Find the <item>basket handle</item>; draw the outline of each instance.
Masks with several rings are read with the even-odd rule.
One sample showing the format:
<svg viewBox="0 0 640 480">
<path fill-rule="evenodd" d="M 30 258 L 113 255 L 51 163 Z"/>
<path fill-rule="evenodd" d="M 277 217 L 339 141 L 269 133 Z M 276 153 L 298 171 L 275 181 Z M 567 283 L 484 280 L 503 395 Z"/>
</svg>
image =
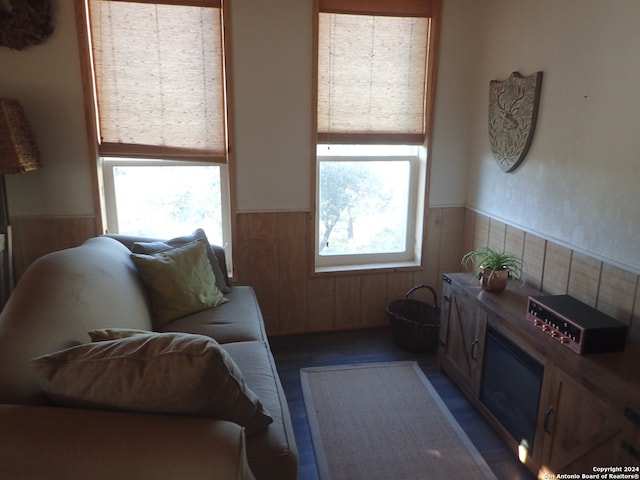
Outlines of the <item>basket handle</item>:
<svg viewBox="0 0 640 480">
<path fill-rule="evenodd" d="M 402 300 L 403 302 L 409 298 L 416 290 L 423 288 L 430 290 L 433 296 L 433 303 L 436 308 L 438 308 L 437 301 L 437 295 L 435 291 L 432 287 L 429 286 L 424 284 L 420 284 L 411 288 L 405 295 Z"/>
</svg>

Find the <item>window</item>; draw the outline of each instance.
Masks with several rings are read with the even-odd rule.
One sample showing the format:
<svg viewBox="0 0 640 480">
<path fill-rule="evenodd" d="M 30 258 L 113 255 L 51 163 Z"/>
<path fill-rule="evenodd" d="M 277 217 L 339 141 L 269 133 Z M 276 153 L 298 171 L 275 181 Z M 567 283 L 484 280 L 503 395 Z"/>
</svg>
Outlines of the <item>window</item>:
<svg viewBox="0 0 640 480">
<path fill-rule="evenodd" d="M 105 230 L 115 233 L 140 234 L 165 238 L 190 233 L 197 228 L 204 228 L 211 242 L 222 245 L 230 243 L 227 110 L 222 0 L 170 0 L 156 1 L 76 0 L 83 19 L 79 31 L 86 55 L 84 64 L 91 107 L 89 117 L 94 127 L 99 158 L 96 179 L 104 196 L 101 201 L 104 206 Z"/>
<path fill-rule="evenodd" d="M 371 264 L 409 262 L 413 260 L 418 242 L 415 234 L 416 216 L 415 203 L 411 200 L 417 197 L 419 163 L 418 146 L 319 145 L 317 153 L 319 186 L 318 197 L 319 238 L 316 265 L 320 267 L 341 267 L 364 263 Z"/>
<path fill-rule="evenodd" d="M 433 46 L 433 14 L 436 2 L 407 0 L 402 2 L 375 2 L 371 0 L 319 0 L 317 58 L 318 60 L 316 178 L 316 271 L 329 270 L 420 265 L 421 258 L 427 159 L 427 123 L 431 109 L 428 99 L 432 96 L 429 48 Z"/>
<path fill-rule="evenodd" d="M 228 197 L 226 176 L 226 170 L 222 166 L 197 163 L 174 162 L 163 160 L 136 160 L 117 158 L 108 158 L 104 162 L 106 207 L 110 224 L 114 224 L 117 232 L 132 235 L 145 235 L 158 238 L 164 238 L 180 236 L 200 228 L 204 229 L 210 242 L 222 246 L 227 245 L 230 218 L 222 213 L 229 210 L 222 208 L 224 199 Z"/>
</svg>

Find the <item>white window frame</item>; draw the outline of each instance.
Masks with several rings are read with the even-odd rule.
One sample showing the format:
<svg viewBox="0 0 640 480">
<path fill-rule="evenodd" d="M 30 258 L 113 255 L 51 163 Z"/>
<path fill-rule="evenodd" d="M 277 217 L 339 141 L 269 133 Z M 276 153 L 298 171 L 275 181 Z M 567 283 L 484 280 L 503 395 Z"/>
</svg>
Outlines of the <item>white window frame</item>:
<svg viewBox="0 0 640 480">
<path fill-rule="evenodd" d="M 317 153 L 316 158 L 315 186 L 316 198 L 314 252 L 316 273 L 326 272 L 388 268 L 416 267 L 421 265 L 424 209 L 425 209 L 426 167 L 426 149 L 422 146 L 410 146 L 416 150 L 415 155 L 400 154 L 396 155 L 330 155 Z M 394 252 L 359 254 L 320 255 L 319 251 L 320 233 L 320 163 L 329 161 L 360 161 L 364 162 L 379 161 L 409 161 L 410 166 L 409 195 L 407 210 L 406 247 L 403 252 Z M 386 148 L 405 148 L 406 146 L 391 145 Z M 319 150 L 323 149 L 327 146 L 318 144 Z M 370 145 L 364 146 L 370 148 Z"/>
<path fill-rule="evenodd" d="M 176 166 L 180 167 L 199 166 L 218 166 L 220 171 L 221 205 L 223 245 L 225 252 L 227 266 L 230 276 L 233 271 L 232 254 L 231 250 L 232 240 L 231 212 L 228 164 L 216 163 L 207 163 L 200 161 L 186 161 L 159 159 L 124 158 L 118 157 L 103 157 L 101 160 L 102 166 L 106 220 L 107 231 L 115 234 L 119 233 L 117 208 L 115 191 L 114 172 L 114 167 L 163 167 Z M 187 235 L 192 232 L 183 232 Z"/>
</svg>

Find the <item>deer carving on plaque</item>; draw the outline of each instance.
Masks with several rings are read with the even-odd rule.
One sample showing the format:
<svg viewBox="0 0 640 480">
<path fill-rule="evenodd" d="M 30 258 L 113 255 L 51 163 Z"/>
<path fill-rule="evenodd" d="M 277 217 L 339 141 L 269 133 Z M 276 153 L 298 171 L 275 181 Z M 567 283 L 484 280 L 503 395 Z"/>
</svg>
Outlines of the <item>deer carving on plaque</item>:
<svg viewBox="0 0 640 480">
<path fill-rule="evenodd" d="M 542 77 L 542 72 L 537 72 L 527 77 L 523 77 L 515 71 L 504 81 L 494 80 L 490 82 L 489 103 L 489 134 L 491 150 L 500 168 L 505 172 L 512 172 L 524 160 L 533 139 L 537 117 Z"/>
</svg>

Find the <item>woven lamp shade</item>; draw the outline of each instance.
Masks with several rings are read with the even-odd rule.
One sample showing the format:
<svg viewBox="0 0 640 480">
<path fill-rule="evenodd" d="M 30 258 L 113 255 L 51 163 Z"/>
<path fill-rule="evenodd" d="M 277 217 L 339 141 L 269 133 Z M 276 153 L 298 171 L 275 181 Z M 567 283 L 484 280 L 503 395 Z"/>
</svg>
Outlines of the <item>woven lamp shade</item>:
<svg viewBox="0 0 640 480">
<path fill-rule="evenodd" d="M 23 173 L 39 169 L 41 167 L 38 150 L 36 145 L 23 108 L 17 100 L 7 99 L 0 99 L 0 174 L 10 174 Z"/>
</svg>

